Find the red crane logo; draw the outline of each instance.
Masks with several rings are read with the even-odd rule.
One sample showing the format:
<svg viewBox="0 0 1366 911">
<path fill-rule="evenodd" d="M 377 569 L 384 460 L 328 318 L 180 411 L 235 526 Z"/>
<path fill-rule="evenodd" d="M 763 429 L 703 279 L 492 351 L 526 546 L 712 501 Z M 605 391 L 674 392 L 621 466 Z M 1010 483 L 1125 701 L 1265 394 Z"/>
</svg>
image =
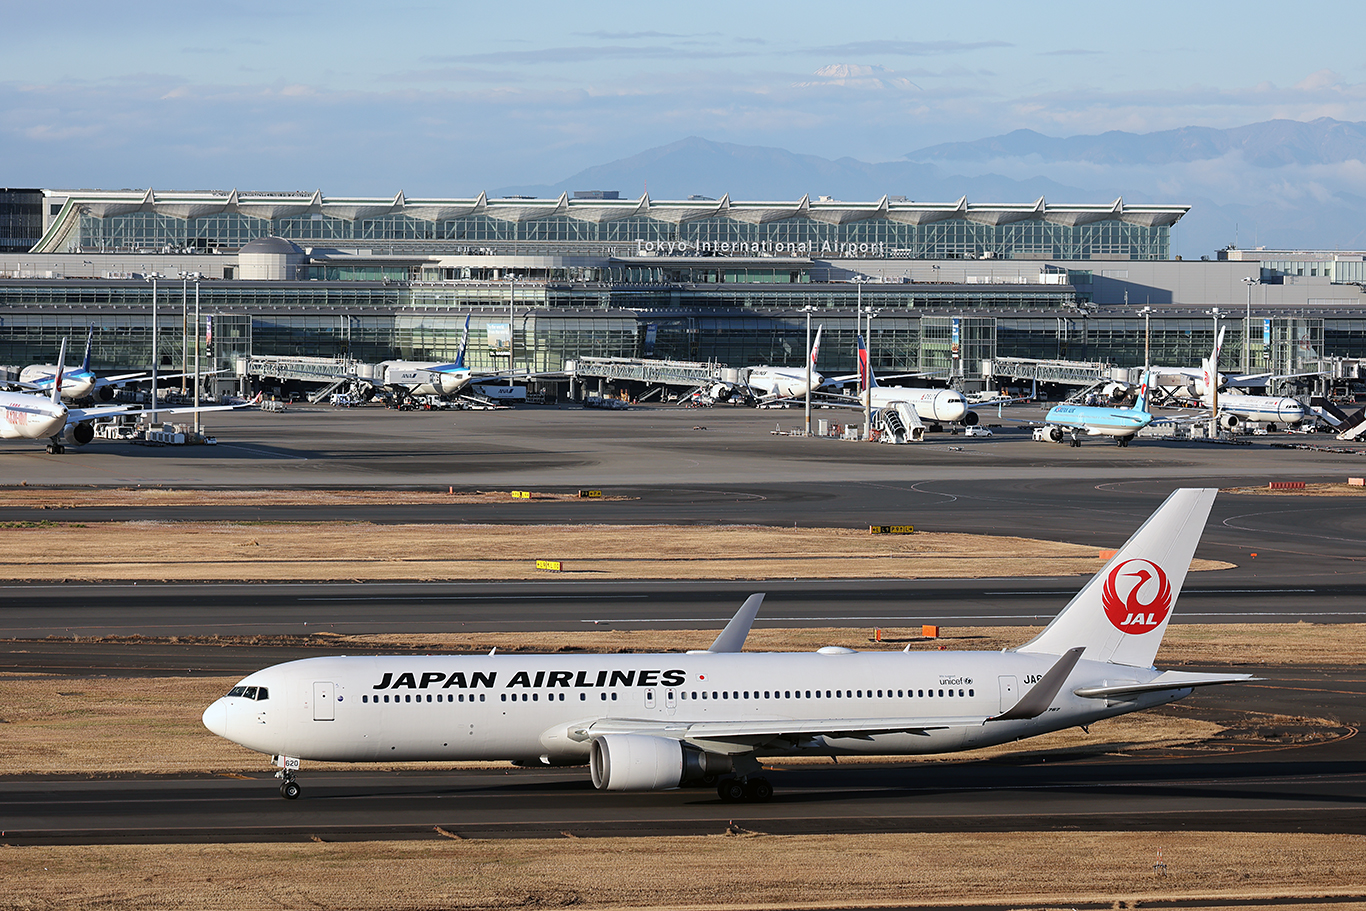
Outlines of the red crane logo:
<svg viewBox="0 0 1366 911">
<path fill-rule="evenodd" d="M 1165 573 L 1157 564 L 1145 559 L 1129 559 L 1115 566 L 1108 575 L 1102 591 L 1102 605 L 1111 623 L 1122 632 L 1133 634 L 1143 634 L 1155 629 L 1165 621 L 1172 605 L 1171 586 Z"/>
</svg>

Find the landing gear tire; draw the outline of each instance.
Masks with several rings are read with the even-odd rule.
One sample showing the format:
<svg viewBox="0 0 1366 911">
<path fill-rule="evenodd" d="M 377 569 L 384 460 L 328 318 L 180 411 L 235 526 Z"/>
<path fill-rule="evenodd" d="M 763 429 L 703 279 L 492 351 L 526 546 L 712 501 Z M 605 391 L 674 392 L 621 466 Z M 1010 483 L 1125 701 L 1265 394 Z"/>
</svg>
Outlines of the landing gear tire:
<svg viewBox="0 0 1366 911">
<path fill-rule="evenodd" d="M 295 780 L 287 780 L 282 783 L 280 787 L 280 793 L 283 798 L 291 800 L 297 799 L 301 793 L 301 789 Z"/>
<path fill-rule="evenodd" d="M 738 802 L 744 800 L 746 796 L 746 788 L 744 783 L 737 779 L 732 778 L 721 781 L 717 787 L 717 794 L 723 802 Z"/>
<path fill-rule="evenodd" d="M 47 454 L 54 455 L 59 455 L 64 453 L 65 449 L 63 445 L 59 443 L 51 442 L 47 444 L 46 449 Z"/>
<path fill-rule="evenodd" d="M 771 799 L 773 792 L 772 786 L 765 778 L 755 778 L 747 781 L 744 787 L 744 798 L 747 802 L 764 803 Z"/>
</svg>

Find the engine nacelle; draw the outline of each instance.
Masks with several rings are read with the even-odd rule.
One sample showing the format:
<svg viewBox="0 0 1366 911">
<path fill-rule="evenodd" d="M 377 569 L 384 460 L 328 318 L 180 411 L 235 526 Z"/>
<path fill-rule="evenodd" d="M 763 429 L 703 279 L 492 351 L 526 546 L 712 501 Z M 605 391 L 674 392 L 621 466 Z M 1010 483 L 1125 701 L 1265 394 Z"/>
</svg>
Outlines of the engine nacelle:
<svg viewBox="0 0 1366 911">
<path fill-rule="evenodd" d="M 115 396 L 115 387 L 108 385 L 97 388 L 95 396 L 99 401 L 105 402 L 109 402 L 113 400 Z"/>
<path fill-rule="evenodd" d="M 969 410 L 963 417 L 962 422 L 965 426 L 976 426 L 979 422 L 979 415 L 974 411 Z"/>
<path fill-rule="evenodd" d="M 92 441 L 94 437 L 94 432 L 93 425 L 89 422 L 84 422 L 73 425 L 70 429 L 71 438 L 76 445 L 85 445 Z"/>
<path fill-rule="evenodd" d="M 593 784 L 598 790 L 629 791 L 673 789 L 686 782 L 730 771 L 732 766 L 729 757 L 708 753 L 674 739 L 642 734 L 607 734 L 592 740 L 589 765 Z"/>
<path fill-rule="evenodd" d="M 1239 425 L 1241 420 L 1238 415 L 1230 413 L 1222 413 L 1218 419 L 1218 424 L 1225 429 L 1230 430 L 1236 429 Z"/>
<path fill-rule="evenodd" d="M 1048 436 L 1051 441 L 1057 443 L 1061 443 L 1065 436 L 1065 434 L 1062 428 L 1054 426 L 1048 429 Z"/>
</svg>

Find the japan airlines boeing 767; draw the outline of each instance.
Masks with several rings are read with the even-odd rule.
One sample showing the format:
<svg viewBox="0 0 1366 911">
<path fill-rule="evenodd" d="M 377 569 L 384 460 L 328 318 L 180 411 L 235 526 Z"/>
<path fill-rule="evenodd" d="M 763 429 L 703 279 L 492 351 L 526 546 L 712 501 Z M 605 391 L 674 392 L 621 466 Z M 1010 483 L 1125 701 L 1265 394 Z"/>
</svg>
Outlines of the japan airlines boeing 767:
<svg viewBox="0 0 1366 911">
<path fill-rule="evenodd" d="M 773 789 L 761 773 L 760 757 L 792 755 L 893 755 L 950 752 L 1004 743 L 1172 702 L 1190 694 L 1195 687 L 1249 680 L 1249 675 L 1156 670 L 1152 665 L 1217 491 L 1185 488 L 1174 492 L 1038 636 L 1016 649 L 1000 652 L 862 652 L 831 646 L 812 653 L 745 653 L 741 650 L 763 596 L 752 595 L 706 652 L 658 654 L 322 657 L 288 662 L 248 675 L 203 713 L 203 723 L 213 733 L 275 758 L 286 799 L 300 796 L 296 776 L 301 760 L 357 762 L 433 760 L 511 760 L 522 764 L 587 765 L 596 788 L 612 791 L 670 789 L 692 782 L 715 781 L 724 800 L 766 800 Z"/>
</svg>

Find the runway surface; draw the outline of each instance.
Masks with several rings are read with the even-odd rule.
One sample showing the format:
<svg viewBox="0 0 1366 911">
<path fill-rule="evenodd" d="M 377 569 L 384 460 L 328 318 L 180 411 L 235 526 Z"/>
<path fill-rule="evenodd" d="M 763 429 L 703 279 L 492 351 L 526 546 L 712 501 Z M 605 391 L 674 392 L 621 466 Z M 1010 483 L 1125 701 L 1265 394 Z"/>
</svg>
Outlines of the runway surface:
<svg viewBox="0 0 1366 911">
<path fill-rule="evenodd" d="M 801 412 L 692 411 L 592 412 L 546 409 L 510 412 L 406 414 L 309 408 L 281 415 L 249 413 L 214 416 L 219 446 L 181 450 L 98 444 L 57 458 L 11 443 L 0 454 L 14 483 L 223 487 L 386 487 L 567 490 L 595 486 L 625 500 L 434 506 L 277 507 L 261 502 L 229 507 L 41 510 L 0 501 L 0 521 L 219 520 L 354 520 L 392 522 L 791 524 L 848 527 L 907 522 L 923 529 L 1019 535 L 1113 547 L 1124 541 L 1174 486 L 1260 486 L 1271 480 L 1339 481 L 1366 472 L 1365 446 L 1338 453 L 1279 449 L 1266 437 L 1245 448 L 1141 441 L 1123 450 L 1102 442 L 1074 448 L 1029 442 L 1020 431 L 977 440 L 936 434 L 924 445 L 897 447 L 773 436 L 770 429 L 800 427 Z M 305 799 L 282 802 L 271 781 L 191 777 L 76 780 L 0 778 L 4 837 L 12 843 L 434 836 L 432 826 L 472 836 L 716 832 L 730 820 L 759 831 L 964 831 L 1029 828 L 1179 828 L 1361 832 L 1366 788 L 1358 736 L 1366 677 L 1358 668 L 1287 668 L 1265 682 L 1198 694 L 1187 702 L 1233 721 L 1251 712 L 1329 719 L 1335 738 L 1312 746 L 1243 745 L 1216 752 L 896 766 L 795 767 L 772 773 L 779 798 L 763 806 L 723 804 L 704 790 L 627 795 L 594 793 L 583 770 L 474 770 L 421 773 L 304 773 Z M 988 565 L 982 579 L 644 583 L 137 585 L 18 584 L 0 589 L 0 637 L 32 639 L 2 657 L 7 670 L 77 675 L 236 674 L 311 650 L 200 649 L 161 642 L 74 649 L 68 637 L 97 635 L 298 634 L 323 628 L 344 632 L 676 627 L 719 627 L 751 591 L 769 591 L 760 625 L 1035 625 L 1053 617 L 1084 579 L 1012 579 L 993 576 Z M 1197 556 L 1234 563 L 1234 569 L 1191 575 L 1175 622 L 1361 622 L 1366 519 L 1358 499 L 1225 494 L 1218 500 Z"/>
</svg>

